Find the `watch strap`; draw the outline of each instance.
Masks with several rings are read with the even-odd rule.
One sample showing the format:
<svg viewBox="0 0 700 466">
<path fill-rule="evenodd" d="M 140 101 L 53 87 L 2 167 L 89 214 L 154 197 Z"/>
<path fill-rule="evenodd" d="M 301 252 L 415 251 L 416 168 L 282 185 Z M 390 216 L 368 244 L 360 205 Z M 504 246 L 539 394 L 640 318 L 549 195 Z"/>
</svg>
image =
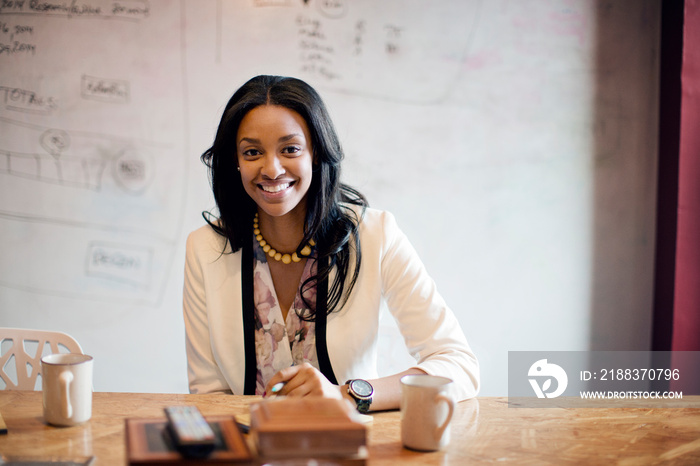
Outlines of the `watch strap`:
<svg viewBox="0 0 700 466">
<path fill-rule="evenodd" d="M 360 413 L 365 414 L 369 412 L 369 409 L 371 404 L 371 400 L 365 400 L 357 398 L 355 398 L 357 409 Z"/>
</svg>

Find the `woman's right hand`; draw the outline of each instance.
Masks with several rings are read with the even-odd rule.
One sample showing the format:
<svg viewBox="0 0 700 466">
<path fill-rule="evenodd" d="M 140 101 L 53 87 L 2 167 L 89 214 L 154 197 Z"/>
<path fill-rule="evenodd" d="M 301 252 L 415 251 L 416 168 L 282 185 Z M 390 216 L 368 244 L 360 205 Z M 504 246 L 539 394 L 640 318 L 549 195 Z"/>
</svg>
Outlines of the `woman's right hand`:
<svg viewBox="0 0 700 466">
<path fill-rule="evenodd" d="M 281 382 L 285 385 L 275 394 L 293 397 L 320 396 L 328 398 L 341 399 L 343 398 L 341 387 L 332 383 L 317 369 L 308 363 L 292 366 L 281 370 L 271 378 L 265 388 L 264 398 L 272 395 L 272 387 Z"/>
</svg>

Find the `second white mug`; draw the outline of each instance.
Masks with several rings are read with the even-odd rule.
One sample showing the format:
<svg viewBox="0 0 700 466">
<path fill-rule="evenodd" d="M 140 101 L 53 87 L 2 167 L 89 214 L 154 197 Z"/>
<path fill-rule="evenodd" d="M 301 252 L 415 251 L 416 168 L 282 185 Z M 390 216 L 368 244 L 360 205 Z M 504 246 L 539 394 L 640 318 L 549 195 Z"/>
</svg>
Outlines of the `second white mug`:
<svg viewBox="0 0 700 466">
<path fill-rule="evenodd" d="M 428 375 L 408 375 L 401 378 L 401 388 L 402 392 L 401 405 L 401 436 L 403 445 L 408 448 L 423 451 L 433 451 L 442 449 L 450 442 L 450 422 L 454 413 L 455 403 L 450 391 L 453 380 L 444 377 Z"/>
</svg>

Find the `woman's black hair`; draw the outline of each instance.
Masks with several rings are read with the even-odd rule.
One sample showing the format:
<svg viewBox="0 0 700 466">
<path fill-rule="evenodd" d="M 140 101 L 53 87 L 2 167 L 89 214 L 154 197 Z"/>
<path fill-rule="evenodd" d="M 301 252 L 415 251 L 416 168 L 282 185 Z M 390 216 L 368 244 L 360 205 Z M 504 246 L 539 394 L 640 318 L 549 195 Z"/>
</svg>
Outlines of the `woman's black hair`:
<svg viewBox="0 0 700 466">
<path fill-rule="evenodd" d="M 296 78 L 273 76 L 258 76 L 251 79 L 236 91 L 226 105 L 213 145 L 200 158 L 209 168 L 210 180 L 219 215 L 218 219 L 209 212 L 203 212 L 204 218 L 215 231 L 226 238 L 233 252 L 237 252 L 245 241 L 252 241 L 252 222 L 257 206 L 245 191 L 237 167 L 237 131 L 242 120 L 249 111 L 261 105 L 277 105 L 293 110 L 304 119 L 309 129 L 313 152 L 313 176 L 308 192 L 304 235 L 297 252 L 313 238 L 317 244 L 317 273 L 302 284 L 303 291 L 329 278 L 331 269 L 336 268 L 336 276 L 328 288 L 327 312 L 330 313 L 344 303 L 355 285 L 361 265 L 360 239 L 358 232 L 360 220 L 350 204 L 365 208 L 368 204 L 364 196 L 353 188 L 340 182 L 341 164 L 344 155 L 332 121 L 320 96 L 310 85 Z M 314 320 L 315 311 L 300 293 L 311 313 L 299 317 L 307 320 Z"/>
</svg>

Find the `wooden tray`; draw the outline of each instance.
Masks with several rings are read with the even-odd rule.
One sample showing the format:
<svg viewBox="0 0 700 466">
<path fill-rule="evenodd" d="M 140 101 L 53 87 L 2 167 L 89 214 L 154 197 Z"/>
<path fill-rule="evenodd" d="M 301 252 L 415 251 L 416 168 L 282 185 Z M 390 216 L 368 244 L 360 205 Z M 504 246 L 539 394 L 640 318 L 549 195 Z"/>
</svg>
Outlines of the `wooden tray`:
<svg viewBox="0 0 700 466">
<path fill-rule="evenodd" d="M 205 464 L 209 463 L 244 464 L 253 464 L 253 458 L 247 444 L 235 422 L 234 418 L 230 416 L 207 416 L 206 419 L 210 424 L 217 436 L 217 447 L 210 456 L 202 460 L 190 460 L 180 455 L 171 442 L 170 436 L 166 430 L 167 421 L 165 418 L 159 419 L 126 419 L 126 442 L 128 465 L 168 464 L 179 465 Z"/>
</svg>

